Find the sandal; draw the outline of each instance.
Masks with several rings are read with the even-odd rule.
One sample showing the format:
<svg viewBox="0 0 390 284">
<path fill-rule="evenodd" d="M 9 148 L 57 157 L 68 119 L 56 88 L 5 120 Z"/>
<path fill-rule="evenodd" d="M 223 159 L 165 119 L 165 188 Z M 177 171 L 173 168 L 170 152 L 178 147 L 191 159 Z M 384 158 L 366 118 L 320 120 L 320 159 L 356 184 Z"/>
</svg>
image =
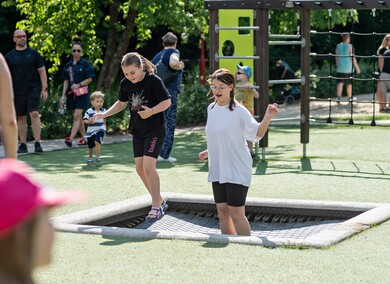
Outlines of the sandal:
<svg viewBox="0 0 390 284">
<path fill-rule="evenodd" d="M 145 219 L 148 222 L 154 222 L 162 218 L 164 214 L 164 213 L 161 207 L 152 207 L 148 215 Z"/>
</svg>

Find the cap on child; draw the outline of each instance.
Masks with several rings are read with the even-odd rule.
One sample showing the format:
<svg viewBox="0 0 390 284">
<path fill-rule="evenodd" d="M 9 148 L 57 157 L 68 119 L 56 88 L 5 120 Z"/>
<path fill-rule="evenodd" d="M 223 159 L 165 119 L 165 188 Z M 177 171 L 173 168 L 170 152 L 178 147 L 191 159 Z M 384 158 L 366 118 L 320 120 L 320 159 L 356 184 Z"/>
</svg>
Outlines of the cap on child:
<svg viewBox="0 0 390 284">
<path fill-rule="evenodd" d="M 251 78 L 253 71 L 252 73 L 252 68 L 249 66 L 242 66 L 238 64 L 236 65 L 237 67 L 237 69 L 239 69 L 245 72 L 249 80 Z"/>
</svg>

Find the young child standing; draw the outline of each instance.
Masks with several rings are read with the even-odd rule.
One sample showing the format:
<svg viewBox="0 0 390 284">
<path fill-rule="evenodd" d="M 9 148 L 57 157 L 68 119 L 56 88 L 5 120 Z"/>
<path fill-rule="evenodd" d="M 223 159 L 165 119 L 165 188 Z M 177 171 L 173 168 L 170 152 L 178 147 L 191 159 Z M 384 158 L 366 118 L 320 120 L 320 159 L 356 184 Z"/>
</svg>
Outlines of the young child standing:
<svg viewBox="0 0 390 284">
<path fill-rule="evenodd" d="M 164 118 L 163 111 L 167 109 L 171 104 L 170 96 L 161 79 L 154 75 L 156 68 L 151 62 L 136 52 L 132 52 L 125 55 L 122 60 L 121 67 L 125 77 L 120 84 L 120 89 L 117 101 L 104 113 L 96 113 L 93 120 L 109 117 L 123 110 L 130 103 L 129 107 L 131 116 L 129 127 L 130 132 L 133 136 L 133 148 L 136 170 L 152 198 L 152 207 L 145 221 L 153 222 L 161 218 L 168 207 L 161 196 L 160 191 L 160 180 L 156 168 L 157 158 L 163 145 L 165 133 Z"/>
<path fill-rule="evenodd" d="M 96 91 L 91 94 L 90 99 L 92 107 L 87 110 L 83 118 L 84 124 L 87 124 L 88 126 L 86 135 L 88 147 L 88 152 L 89 156 L 87 160 L 88 165 L 93 165 L 93 150 L 96 146 L 96 162 L 101 162 L 101 146 L 106 130 L 106 120 L 102 118 L 97 119 L 93 119 L 94 115 L 98 113 L 103 113 L 107 110 L 103 108 L 104 100 L 105 95 L 101 91 Z"/>
<path fill-rule="evenodd" d="M 257 90 L 253 88 L 250 88 L 254 86 L 249 82 L 252 75 L 252 70 L 250 66 L 245 66 L 237 65 L 236 77 L 237 85 L 237 89 L 235 95 L 235 99 L 241 104 L 254 116 L 254 98 L 259 98 L 259 94 Z M 254 158 L 255 154 L 253 151 L 253 144 L 251 141 L 247 141 L 248 147 L 250 151 L 252 158 Z"/>
</svg>

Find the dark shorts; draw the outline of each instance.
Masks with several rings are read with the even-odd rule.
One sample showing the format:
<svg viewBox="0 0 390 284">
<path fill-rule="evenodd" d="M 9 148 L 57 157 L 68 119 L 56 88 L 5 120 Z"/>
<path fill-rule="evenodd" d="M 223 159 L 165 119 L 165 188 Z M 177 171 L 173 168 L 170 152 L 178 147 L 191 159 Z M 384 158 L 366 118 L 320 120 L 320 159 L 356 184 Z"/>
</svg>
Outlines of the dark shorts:
<svg viewBox="0 0 390 284">
<path fill-rule="evenodd" d="M 87 110 L 90 106 L 90 98 L 89 94 L 88 94 L 81 96 L 76 96 L 72 93 L 67 95 L 67 99 L 66 104 L 67 110 L 72 111 L 76 109 L 80 109 Z"/>
<path fill-rule="evenodd" d="M 39 113 L 40 105 L 40 97 L 38 96 L 28 97 L 30 96 L 15 96 L 14 98 L 14 102 L 16 114 L 18 116 L 25 116 L 29 113 L 34 111 L 38 111 Z"/>
<path fill-rule="evenodd" d="M 225 183 L 221 184 L 218 182 L 213 182 L 212 185 L 215 203 L 227 203 L 227 205 L 237 207 L 243 206 L 245 205 L 247 193 L 249 188 L 245 186 L 239 184 Z"/>
<path fill-rule="evenodd" d="M 164 142 L 164 137 L 152 137 L 144 138 L 133 136 L 133 144 L 134 158 L 136 158 L 146 156 L 153 157 L 157 159 Z"/>
<path fill-rule="evenodd" d="M 336 75 L 338 79 L 337 78 L 337 83 L 343 83 L 348 85 L 352 83 L 352 80 L 349 78 L 353 77 L 353 74 L 351 73 L 337 73 Z"/>
<path fill-rule="evenodd" d="M 94 148 L 96 146 L 96 142 L 100 144 L 102 143 L 105 133 L 104 131 L 100 131 L 96 133 L 89 137 L 87 137 L 87 140 L 88 148 Z"/>
</svg>

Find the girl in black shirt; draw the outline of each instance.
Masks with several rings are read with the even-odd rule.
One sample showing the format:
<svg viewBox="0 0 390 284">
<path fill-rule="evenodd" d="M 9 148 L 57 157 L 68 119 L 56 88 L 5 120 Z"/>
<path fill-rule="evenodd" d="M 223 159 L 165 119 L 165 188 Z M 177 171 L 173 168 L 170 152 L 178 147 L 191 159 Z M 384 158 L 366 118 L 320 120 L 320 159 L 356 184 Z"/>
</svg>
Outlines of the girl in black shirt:
<svg viewBox="0 0 390 284">
<path fill-rule="evenodd" d="M 121 111 L 129 104 L 131 116 L 129 127 L 130 132 L 133 136 L 133 149 L 137 174 L 138 174 L 152 197 L 152 208 L 145 220 L 152 222 L 161 218 L 168 207 L 160 195 L 160 185 L 159 176 L 156 170 L 156 160 L 159 154 L 163 144 L 165 132 L 163 111 L 167 109 L 171 104 L 170 96 L 160 78 L 154 75 L 156 68 L 152 63 L 142 56 L 134 52 L 125 55 L 122 60 L 121 67 L 125 77 L 120 84 L 120 89 L 117 102 L 103 114 L 99 113 L 94 115 L 94 119 L 99 118 L 105 118 L 113 115 Z"/>
</svg>

